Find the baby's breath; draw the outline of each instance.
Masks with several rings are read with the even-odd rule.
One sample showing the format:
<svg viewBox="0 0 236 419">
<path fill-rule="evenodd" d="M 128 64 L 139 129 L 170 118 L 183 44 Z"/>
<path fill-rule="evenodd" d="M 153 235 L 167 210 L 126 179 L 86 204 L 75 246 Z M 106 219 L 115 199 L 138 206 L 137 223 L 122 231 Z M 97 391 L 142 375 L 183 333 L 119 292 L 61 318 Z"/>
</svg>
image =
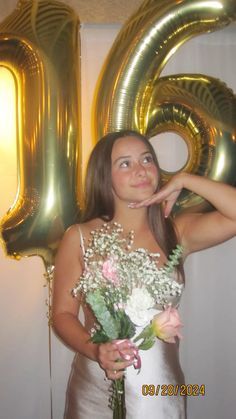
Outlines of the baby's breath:
<svg viewBox="0 0 236 419">
<path fill-rule="evenodd" d="M 180 297 L 183 286 L 171 276 L 176 266 L 179 262 L 183 250 L 181 246 L 177 245 L 165 266 L 161 268 L 158 267 L 160 253 L 150 253 L 146 249 L 142 248 L 130 251 L 130 237 L 134 237 L 132 231 L 128 237 L 124 237 L 122 226 L 116 223 L 111 225 L 105 224 L 99 229 L 92 231 L 88 247 L 84 255 L 85 269 L 79 281 L 72 290 L 73 295 L 76 296 L 80 293 L 85 295 L 92 291 L 104 289 L 114 303 L 125 303 L 131 294 L 133 289 L 139 287 L 145 287 L 158 305 L 164 306 L 168 301 L 168 297 Z M 105 278 L 102 271 L 103 263 L 111 258 L 116 269 L 118 281 L 114 283 Z"/>
</svg>

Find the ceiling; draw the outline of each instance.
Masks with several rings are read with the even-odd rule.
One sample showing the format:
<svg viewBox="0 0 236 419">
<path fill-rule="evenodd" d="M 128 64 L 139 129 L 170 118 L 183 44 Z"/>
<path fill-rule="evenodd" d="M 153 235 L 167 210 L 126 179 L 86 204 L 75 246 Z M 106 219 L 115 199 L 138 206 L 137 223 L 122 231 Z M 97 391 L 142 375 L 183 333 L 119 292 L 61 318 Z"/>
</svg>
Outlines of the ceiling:
<svg viewBox="0 0 236 419">
<path fill-rule="evenodd" d="M 139 6 L 143 3 L 143 0 L 67 0 L 63 2 L 72 7 L 77 13 L 81 22 L 92 23 L 114 23 L 118 22 L 122 23 L 129 18 L 131 14 L 137 10 Z"/>
<path fill-rule="evenodd" d="M 81 23 L 122 23 L 128 19 L 139 7 L 145 0 L 56 0 L 68 5 L 68 6 L 72 7 L 78 16 Z M 20 1 L 30 1 L 36 4 L 38 0 L 0 0 L 0 22 L 14 10 L 17 6 Z M 49 2 L 50 0 L 46 0 Z M 53 2 L 55 0 L 51 0 Z"/>
</svg>

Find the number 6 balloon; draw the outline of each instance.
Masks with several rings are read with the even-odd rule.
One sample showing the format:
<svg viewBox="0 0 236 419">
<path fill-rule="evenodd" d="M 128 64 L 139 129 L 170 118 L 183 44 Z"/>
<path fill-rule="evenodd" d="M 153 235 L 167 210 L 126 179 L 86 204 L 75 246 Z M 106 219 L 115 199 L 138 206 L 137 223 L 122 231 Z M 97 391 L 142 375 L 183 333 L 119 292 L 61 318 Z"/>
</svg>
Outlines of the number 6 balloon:
<svg viewBox="0 0 236 419">
<path fill-rule="evenodd" d="M 181 45 L 195 35 L 220 29 L 236 19 L 236 0 L 200 0 L 161 0 L 157 1 L 146 0 L 121 30 L 105 62 L 97 87 L 94 110 L 95 137 L 99 138 L 107 132 L 127 128 L 132 128 L 146 134 L 150 137 L 164 131 L 177 131 L 187 143 L 189 154 L 188 160 L 183 170 L 235 184 L 236 178 L 236 160 L 231 157 L 236 154 L 236 99 L 231 90 L 220 81 L 204 75 L 194 75 L 182 74 L 160 79 L 160 73 L 169 59 Z M 198 197 L 185 191 L 179 198 L 177 210 L 206 208 L 205 203 Z M 169 178 L 170 174 L 163 172 L 164 181 Z"/>
</svg>

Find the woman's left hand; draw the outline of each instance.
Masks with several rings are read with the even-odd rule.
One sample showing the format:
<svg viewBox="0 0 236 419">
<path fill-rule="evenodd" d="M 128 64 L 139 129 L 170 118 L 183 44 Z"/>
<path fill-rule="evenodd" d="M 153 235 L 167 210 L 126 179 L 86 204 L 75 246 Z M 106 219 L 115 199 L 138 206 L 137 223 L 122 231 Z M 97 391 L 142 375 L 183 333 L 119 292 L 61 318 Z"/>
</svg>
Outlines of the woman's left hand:
<svg viewBox="0 0 236 419">
<path fill-rule="evenodd" d="M 181 179 L 181 175 L 176 175 L 172 177 L 172 178 L 161 190 L 151 196 L 151 197 L 140 202 L 131 203 L 129 204 L 129 208 L 139 208 L 152 205 L 152 204 L 157 203 L 164 203 L 164 213 L 165 217 L 168 217 L 171 212 L 174 205 L 183 187 L 183 184 Z"/>
</svg>

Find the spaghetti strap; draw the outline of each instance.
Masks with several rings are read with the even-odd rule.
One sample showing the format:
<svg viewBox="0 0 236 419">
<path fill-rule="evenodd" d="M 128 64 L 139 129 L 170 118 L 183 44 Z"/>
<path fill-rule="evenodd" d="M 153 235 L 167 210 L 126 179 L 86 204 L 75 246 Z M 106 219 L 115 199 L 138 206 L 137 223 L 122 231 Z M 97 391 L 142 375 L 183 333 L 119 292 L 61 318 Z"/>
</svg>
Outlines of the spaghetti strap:
<svg viewBox="0 0 236 419">
<path fill-rule="evenodd" d="M 83 257 L 85 254 L 85 250 L 84 239 L 80 226 L 78 226 L 78 229 L 80 237 L 80 241 Z"/>
</svg>

